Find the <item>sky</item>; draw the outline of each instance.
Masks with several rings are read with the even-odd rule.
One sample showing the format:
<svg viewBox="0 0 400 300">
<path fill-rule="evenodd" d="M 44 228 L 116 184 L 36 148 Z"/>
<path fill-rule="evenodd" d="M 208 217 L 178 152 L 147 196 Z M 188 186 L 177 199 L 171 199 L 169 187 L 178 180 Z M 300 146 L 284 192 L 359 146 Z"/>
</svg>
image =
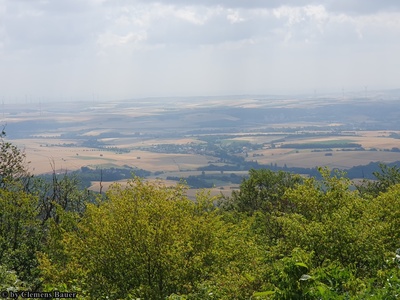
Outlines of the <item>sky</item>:
<svg viewBox="0 0 400 300">
<path fill-rule="evenodd" d="M 0 99 L 7 101 L 22 99 L 65 100 L 114 100 L 141 97 L 156 97 L 261 94 L 277 94 L 312 93 L 316 91 L 361 91 L 365 89 L 391 89 L 400 87 L 400 0 L 324 0 L 320 1 L 302 0 L 123 0 L 0 0 Z"/>
</svg>

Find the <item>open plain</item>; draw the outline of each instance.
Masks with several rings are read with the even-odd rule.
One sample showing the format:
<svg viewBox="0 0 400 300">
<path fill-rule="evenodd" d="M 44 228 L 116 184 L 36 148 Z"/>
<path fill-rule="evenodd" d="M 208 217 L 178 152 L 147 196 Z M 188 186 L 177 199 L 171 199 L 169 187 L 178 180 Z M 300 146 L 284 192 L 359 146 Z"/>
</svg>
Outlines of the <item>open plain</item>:
<svg viewBox="0 0 400 300">
<path fill-rule="evenodd" d="M 104 103 L 40 103 L 16 103 L 3 105 L 2 120 L 8 139 L 24 150 L 32 173 L 38 174 L 79 170 L 83 167 L 96 168 L 125 168 L 141 169 L 151 172 L 150 178 L 186 177 L 204 175 L 204 170 L 212 176 L 211 170 L 221 174 L 242 174 L 252 167 L 285 167 L 314 168 L 318 166 L 345 169 L 374 162 L 392 163 L 400 160 L 400 125 L 398 121 L 400 114 L 394 98 L 384 100 L 385 93 L 378 94 L 367 99 L 354 95 L 346 99 L 329 96 L 317 99 L 311 97 L 255 96 L 205 97 L 182 99 L 137 99 Z"/>
</svg>

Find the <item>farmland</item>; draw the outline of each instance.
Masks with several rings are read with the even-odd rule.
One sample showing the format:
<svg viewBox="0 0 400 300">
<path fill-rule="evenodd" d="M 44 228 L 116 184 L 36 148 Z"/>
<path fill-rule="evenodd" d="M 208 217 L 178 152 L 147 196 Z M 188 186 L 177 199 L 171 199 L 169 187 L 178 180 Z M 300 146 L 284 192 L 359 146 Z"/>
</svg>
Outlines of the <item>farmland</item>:
<svg viewBox="0 0 400 300">
<path fill-rule="evenodd" d="M 3 104 L 2 121 L 9 139 L 25 151 L 31 172 L 35 174 L 51 173 L 54 169 L 58 172 L 68 172 L 87 167 L 94 169 L 127 168 L 146 170 L 152 174 L 148 178 L 187 178 L 191 176 L 203 177 L 205 186 L 211 184 L 208 175 L 219 189 L 230 189 L 236 185 L 231 182 L 225 182 L 227 174 L 238 174 L 243 177 L 250 168 L 271 167 L 276 168 L 314 168 L 318 166 L 345 169 L 374 162 L 392 163 L 400 160 L 400 126 L 398 122 L 400 115 L 395 99 L 389 98 L 383 102 L 384 93 L 365 99 L 355 95 L 344 100 L 333 96 L 317 99 L 306 97 L 239 96 L 223 97 L 139 99 L 101 103 L 50 103 L 38 105 L 34 103 Z M 218 173 L 222 180 L 217 179 L 212 172 Z"/>
</svg>

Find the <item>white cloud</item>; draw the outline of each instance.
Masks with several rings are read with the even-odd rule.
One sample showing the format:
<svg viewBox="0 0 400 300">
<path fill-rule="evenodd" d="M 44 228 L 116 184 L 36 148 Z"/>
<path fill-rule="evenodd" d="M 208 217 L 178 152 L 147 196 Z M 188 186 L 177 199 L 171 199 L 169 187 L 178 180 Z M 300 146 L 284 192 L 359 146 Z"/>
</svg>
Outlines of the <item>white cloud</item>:
<svg viewBox="0 0 400 300">
<path fill-rule="evenodd" d="M 196 25 L 202 25 L 208 20 L 198 14 L 197 13 L 195 8 L 185 7 L 180 9 L 179 10 L 178 8 L 174 14 L 176 17 L 183 20 Z"/>
<path fill-rule="evenodd" d="M 400 34 L 400 2 L 384 0 L 380 1 L 332 0 L 318 1 L 318 5 L 310 0 L 271 1 L 259 0 L 250 1 L 240 0 L 161 0 L 157 1 L 127 0 L 0 0 L 0 81 L 9 93 L 30 90 L 40 94 L 67 88 L 70 95 L 89 94 L 98 89 L 104 95 L 123 97 L 151 94 L 199 94 L 241 92 L 267 92 L 277 87 L 292 89 L 315 89 L 318 85 L 331 86 L 346 79 L 349 85 L 358 85 L 362 81 L 374 81 L 378 84 L 395 85 L 400 62 L 397 52 L 400 47 L 400 43 L 397 38 Z M 373 72 L 380 66 L 387 68 L 385 81 Z"/>
<path fill-rule="evenodd" d="M 238 10 L 233 10 L 229 9 L 228 12 L 227 18 L 232 24 L 237 23 L 239 23 L 245 21 L 245 19 L 244 18 L 240 16 L 240 14 Z"/>
<path fill-rule="evenodd" d="M 100 46 L 103 47 L 114 47 L 137 44 L 146 40 L 146 35 L 145 33 L 139 34 L 141 33 L 129 33 L 125 35 L 120 35 L 114 34 L 110 32 L 106 32 L 99 35 L 98 41 L 97 41 Z"/>
</svg>

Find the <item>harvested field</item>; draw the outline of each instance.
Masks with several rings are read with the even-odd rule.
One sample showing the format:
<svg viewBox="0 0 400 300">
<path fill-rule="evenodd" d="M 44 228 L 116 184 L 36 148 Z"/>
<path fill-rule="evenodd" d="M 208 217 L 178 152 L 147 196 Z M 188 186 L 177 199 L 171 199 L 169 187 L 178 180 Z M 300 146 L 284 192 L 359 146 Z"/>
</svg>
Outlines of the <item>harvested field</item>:
<svg viewBox="0 0 400 300">
<path fill-rule="evenodd" d="M 264 152 L 264 156 L 259 156 L 255 158 L 261 164 L 276 164 L 279 166 L 287 165 L 287 167 L 301 167 L 312 168 L 316 166 L 328 166 L 332 168 L 342 168 L 346 169 L 358 165 L 365 165 L 373 161 L 378 161 L 386 163 L 392 162 L 400 160 L 400 153 L 383 151 L 343 151 L 321 152 L 312 152 L 309 150 L 301 150 L 296 153 L 296 151 L 290 151 L 276 155 L 272 155 L 267 151 Z M 327 153 L 332 154 L 332 156 L 326 156 Z"/>
<path fill-rule="evenodd" d="M 391 149 L 394 147 L 400 147 L 400 140 L 386 136 L 376 135 L 372 135 L 370 132 L 369 135 L 363 136 L 364 135 L 352 136 L 351 137 L 347 136 L 340 137 L 336 136 L 332 137 L 316 138 L 297 140 L 296 143 L 301 144 L 313 144 L 311 143 L 319 144 L 323 143 L 327 145 L 332 144 L 343 142 L 344 143 L 355 143 L 359 144 L 364 148 L 368 149 L 372 148 L 381 149 Z"/>
<path fill-rule="evenodd" d="M 194 138 L 180 138 L 176 139 L 157 139 L 143 140 L 139 142 L 137 142 L 129 146 L 149 146 L 156 145 L 169 144 L 180 145 L 184 145 L 192 143 L 198 144 L 201 143 L 205 143 L 204 141 L 200 141 Z"/>
<path fill-rule="evenodd" d="M 174 154 L 156 153 L 144 151 L 132 151 L 128 153 L 118 153 L 101 149 L 97 149 L 81 147 L 41 146 L 40 142 L 36 140 L 22 140 L 17 143 L 25 152 L 27 156 L 27 161 L 30 161 L 30 170 L 35 174 L 47 173 L 52 171 L 51 163 L 55 163 L 56 169 L 71 170 L 75 170 L 79 169 L 83 166 L 92 166 L 106 164 L 112 164 L 116 166 L 122 166 L 126 165 L 143 169 L 154 172 L 157 171 L 170 171 L 193 170 L 197 168 L 208 164 L 208 158 L 200 155 L 192 154 Z"/>
<path fill-rule="evenodd" d="M 256 144 L 270 143 L 276 140 L 281 139 L 285 137 L 284 135 L 269 135 L 265 136 L 259 135 L 261 136 L 255 135 L 245 135 L 247 136 L 233 138 L 229 140 L 236 141 L 246 141 L 251 143 Z"/>
<path fill-rule="evenodd" d="M 13 140 L 13 142 L 27 153 L 27 161 L 31 161 L 30 169 L 34 174 L 47 173 L 52 171 L 51 163 L 55 164 L 56 169 L 75 170 L 83 166 L 112 165 L 116 167 L 126 165 L 152 171 L 176 172 L 193 171 L 202 166 L 206 166 L 214 158 L 196 154 L 178 154 L 156 153 L 145 151 L 133 150 L 128 153 L 119 153 L 102 149 L 82 147 L 76 147 L 77 140 L 69 139 L 58 138 L 40 138 Z M 338 168 L 348 168 L 356 165 L 367 164 L 372 161 L 392 162 L 400 159 L 400 153 L 387 151 L 393 148 L 400 148 L 400 140 L 390 137 L 391 132 L 381 131 L 365 131 L 353 136 L 343 136 L 321 137 L 302 139 L 296 139 L 294 143 L 316 143 L 329 145 L 329 143 L 350 142 L 359 144 L 367 150 L 374 149 L 379 151 L 335 151 L 329 152 L 333 156 L 327 156 L 325 152 L 312 152 L 312 148 L 305 150 L 276 147 L 278 148 L 265 149 L 249 152 L 247 160 L 256 160 L 261 164 L 272 164 L 302 167 L 328 166 Z M 121 148 L 131 148 L 139 146 L 149 146 L 159 144 L 172 144 L 181 145 L 191 143 L 202 143 L 195 138 L 157 139 L 141 140 L 137 138 L 106 138 L 101 140 L 111 146 L 114 145 Z M 283 135 L 276 135 L 266 136 L 249 134 L 230 139 L 234 141 L 247 141 L 253 143 L 268 143 L 279 138 L 283 138 Z M 95 134 L 105 131 L 100 131 L 90 133 Z M 294 141 L 287 141 L 288 144 Z"/>
<path fill-rule="evenodd" d="M 356 165 L 367 164 L 372 161 L 391 162 L 400 160 L 400 153 L 396 152 L 400 146 L 399 131 L 390 131 L 390 127 L 398 129 L 396 107 L 390 102 L 382 112 L 382 101 L 371 101 L 370 106 L 365 106 L 361 100 L 329 98 L 323 100 L 316 98 L 299 99 L 291 97 L 260 96 L 254 97 L 215 97 L 188 99 L 136 99 L 103 103 L 49 103 L 39 109 L 38 105 L 9 105 L 3 115 L 4 122 L 10 125 L 10 136 L 14 134 L 20 138 L 11 141 L 25 151 L 33 174 L 52 172 L 52 164 L 58 170 L 74 170 L 86 166 L 121 167 L 126 165 L 154 172 L 163 170 L 161 177 L 199 175 L 198 167 L 214 164 L 229 165 L 242 170 L 248 167 L 235 161 L 234 155 L 266 165 L 272 164 L 302 167 L 329 166 L 333 168 L 348 168 Z M 212 135 L 220 136 L 224 139 L 206 147 L 193 147 L 185 145 L 204 143 L 200 138 L 209 136 L 209 143 L 215 140 Z M 252 147 L 241 148 L 246 143 L 265 144 L 263 149 L 251 151 Z M 141 150 L 156 145 L 153 150 L 167 153 L 158 153 Z M 357 143 L 367 151 L 353 151 Z M 298 149 L 280 147 L 285 144 L 291 144 Z M 307 144 L 308 149 L 300 149 L 297 144 Z M 349 151 L 340 151 L 340 145 L 345 145 Z M 175 145 L 178 147 L 158 147 L 162 144 Z M 370 128 L 388 128 L 375 131 Z M 362 132 L 351 128 L 364 128 Z M 330 146 L 339 148 L 327 151 Z"/>
</svg>

